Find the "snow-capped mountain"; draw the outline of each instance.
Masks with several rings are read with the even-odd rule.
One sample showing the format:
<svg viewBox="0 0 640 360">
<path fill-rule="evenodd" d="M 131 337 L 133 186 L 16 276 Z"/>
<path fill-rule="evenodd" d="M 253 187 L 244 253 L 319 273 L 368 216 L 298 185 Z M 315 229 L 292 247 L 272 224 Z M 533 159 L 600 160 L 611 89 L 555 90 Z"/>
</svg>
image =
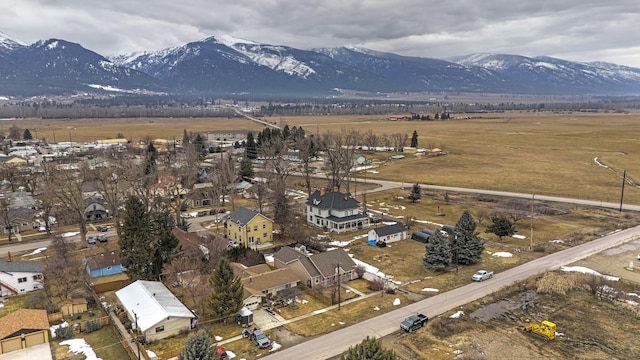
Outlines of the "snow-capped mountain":
<svg viewBox="0 0 640 360">
<path fill-rule="evenodd" d="M 39 41 L 29 46 L 20 46 L 5 54 L 5 61 L 0 66 L 0 77 L 5 79 L 2 90 L 10 95 L 21 94 L 33 95 L 38 94 L 54 94 L 74 92 L 96 92 L 102 90 L 125 92 L 138 92 L 165 91 L 164 86 L 157 79 L 138 71 L 118 66 L 100 55 L 84 48 L 78 44 L 56 39 Z"/>
<path fill-rule="evenodd" d="M 496 54 L 475 54 L 446 60 L 405 56 L 350 46 L 346 47 L 303 50 L 286 46 L 263 44 L 227 36 L 216 36 L 159 51 L 128 54 L 106 58 L 77 44 L 62 40 L 52 39 L 25 45 L 0 33 L 0 95 L 70 94 L 80 92 L 108 92 L 134 93 L 163 92 L 175 94 L 202 94 L 219 95 L 239 93 L 273 97 L 327 96 L 337 88 L 375 94 L 389 92 L 468 92 L 565 95 L 640 95 L 640 69 L 600 62 L 586 63 L 572 62 L 554 58 Z"/>
<path fill-rule="evenodd" d="M 528 57 L 516 55 L 478 53 L 462 57 L 451 58 L 450 60 L 458 64 L 474 69 L 478 68 L 490 70 L 500 76 L 505 87 L 505 92 L 511 92 L 523 89 L 527 93 L 584 94 L 609 94 L 638 93 L 640 81 L 640 69 L 622 66 L 603 62 L 595 62 L 591 63 L 575 62 L 549 57 Z"/>
</svg>

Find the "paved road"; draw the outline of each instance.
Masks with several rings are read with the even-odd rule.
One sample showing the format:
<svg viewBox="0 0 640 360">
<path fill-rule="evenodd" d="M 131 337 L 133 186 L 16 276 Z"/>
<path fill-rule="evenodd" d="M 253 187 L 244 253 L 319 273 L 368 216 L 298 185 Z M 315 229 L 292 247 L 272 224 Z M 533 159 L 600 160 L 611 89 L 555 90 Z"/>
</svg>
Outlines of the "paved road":
<svg viewBox="0 0 640 360">
<path fill-rule="evenodd" d="M 406 317 L 417 312 L 425 313 L 430 317 L 434 317 L 490 294 L 506 286 L 547 271 L 553 270 L 604 250 L 634 239 L 640 236 L 640 226 L 615 233 L 587 243 L 540 258 L 503 272 L 494 275 L 493 279 L 480 283 L 473 283 L 412 304 L 405 307 L 307 341 L 293 347 L 284 349 L 264 358 L 267 359 L 327 359 L 347 351 L 350 346 L 354 346 L 367 336 L 380 337 L 388 335 L 399 330 L 399 323 Z"/>
</svg>

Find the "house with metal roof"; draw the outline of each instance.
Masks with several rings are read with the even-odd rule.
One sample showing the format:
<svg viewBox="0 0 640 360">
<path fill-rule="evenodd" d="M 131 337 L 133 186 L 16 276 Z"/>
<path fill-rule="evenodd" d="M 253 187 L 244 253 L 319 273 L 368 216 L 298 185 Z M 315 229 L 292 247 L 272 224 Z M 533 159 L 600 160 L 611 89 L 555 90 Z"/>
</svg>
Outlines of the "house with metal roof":
<svg viewBox="0 0 640 360">
<path fill-rule="evenodd" d="M 224 232 L 228 239 L 242 244 L 247 247 L 251 247 L 255 244 L 259 244 L 272 241 L 273 223 L 271 220 L 259 212 L 242 207 L 238 208 L 224 217 Z"/>
<path fill-rule="evenodd" d="M 286 267 L 290 269 L 297 275 L 301 282 L 303 282 L 310 288 L 329 285 L 339 278 L 344 281 L 357 279 L 356 264 L 351 258 L 346 251 L 340 248 L 316 254 L 312 254 L 304 253 L 295 248 L 285 246 L 274 254 L 274 265 L 277 269 Z"/>
<path fill-rule="evenodd" d="M 369 241 L 374 240 L 377 242 L 389 243 L 398 241 L 403 240 L 407 238 L 407 229 L 404 224 L 400 223 L 391 224 L 385 225 L 381 227 L 377 227 L 369 230 L 368 235 Z"/>
<path fill-rule="evenodd" d="M 42 284 L 44 269 L 42 262 L 36 261 L 16 261 L 11 258 L 10 252 L 7 259 L 0 259 L 0 297 L 5 296 L 10 296 L 24 293 L 43 288 Z"/>
<path fill-rule="evenodd" d="M 369 219 L 366 215 L 359 212 L 359 202 L 348 193 L 342 193 L 336 190 L 330 192 L 321 189 L 315 191 L 307 200 L 306 204 L 307 212 L 307 223 L 314 226 L 338 233 L 368 228 L 369 226 Z"/>
<path fill-rule="evenodd" d="M 115 293 L 120 303 L 125 310 L 130 321 L 147 342 L 158 340 L 179 334 L 182 331 L 188 331 L 192 329 L 196 318 L 195 314 L 188 308 L 161 282 L 138 280 Z"/>
</svg>

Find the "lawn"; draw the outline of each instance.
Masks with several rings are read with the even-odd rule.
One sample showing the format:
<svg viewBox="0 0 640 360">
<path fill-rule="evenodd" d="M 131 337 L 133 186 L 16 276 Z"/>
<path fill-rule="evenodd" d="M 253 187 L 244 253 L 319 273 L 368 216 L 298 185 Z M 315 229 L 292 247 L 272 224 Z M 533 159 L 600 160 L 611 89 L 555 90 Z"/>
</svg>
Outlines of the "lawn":
<svg viewBox="0 0 640 360">
<path fill-rule="evenodd" d="M 83 333 L 77 334 L 73 338 L 84 338 L 85 340 L 91 347 L 99 358 L 106 360 L 111 359 L 129 359 L 128 355 L 120 343 L 119 339 L 115 333 L 111 325 L 107 325 L 101 329 L 88 334 Z M 76 358 L 68 353 L 69 347 L 60 345 L 59 343 L 64 340 L 52 339 L 52 346 L 55 358 L 58 359 L 63 359 Z"/>
</svg>

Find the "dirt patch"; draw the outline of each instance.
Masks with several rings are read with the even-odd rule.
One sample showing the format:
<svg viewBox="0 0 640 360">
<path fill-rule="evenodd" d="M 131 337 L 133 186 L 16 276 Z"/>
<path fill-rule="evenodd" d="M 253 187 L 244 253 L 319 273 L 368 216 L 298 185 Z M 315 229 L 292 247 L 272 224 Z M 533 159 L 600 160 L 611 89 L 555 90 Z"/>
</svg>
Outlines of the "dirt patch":
<svg viewBox="0 0 640 360">
<path fill-rule="evenodd" d="M 297 334 L 281 326 L 282 327 L 275 328 L 271 331 L 270 336 L 272 340 L 282 345 L 286 348 L 291 346 L 296 345 L 304 341 L 309 340 L 305 337 Z"/>
</svg>

